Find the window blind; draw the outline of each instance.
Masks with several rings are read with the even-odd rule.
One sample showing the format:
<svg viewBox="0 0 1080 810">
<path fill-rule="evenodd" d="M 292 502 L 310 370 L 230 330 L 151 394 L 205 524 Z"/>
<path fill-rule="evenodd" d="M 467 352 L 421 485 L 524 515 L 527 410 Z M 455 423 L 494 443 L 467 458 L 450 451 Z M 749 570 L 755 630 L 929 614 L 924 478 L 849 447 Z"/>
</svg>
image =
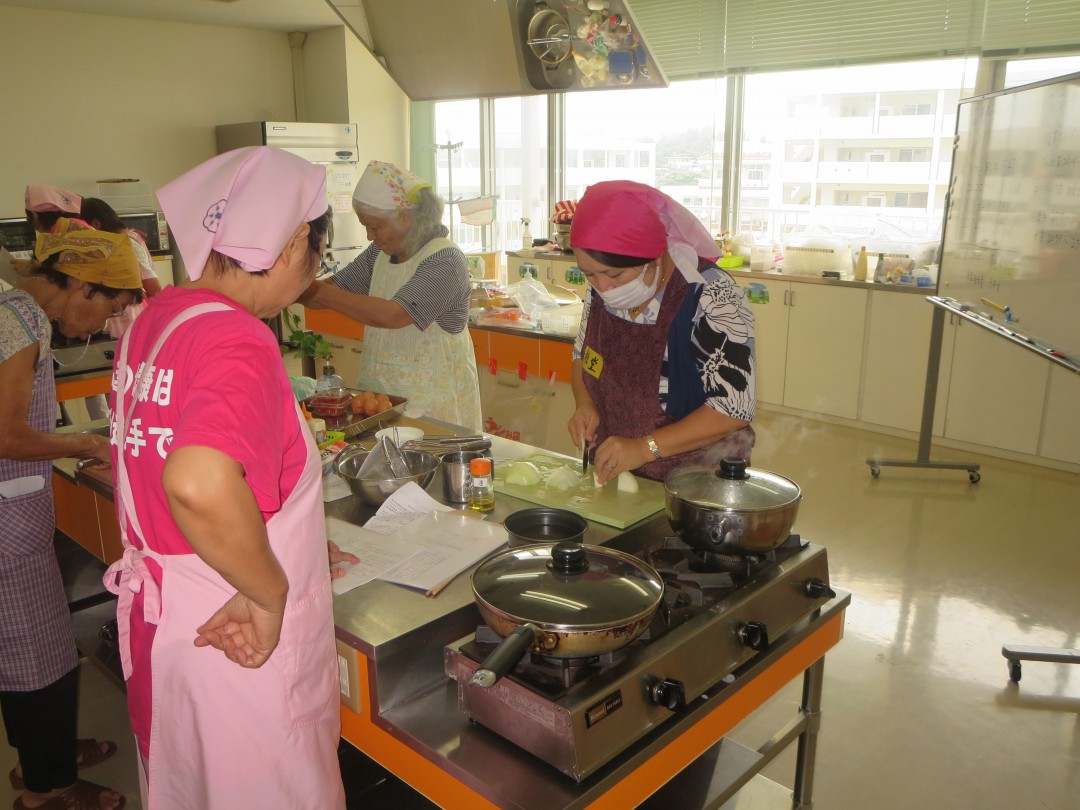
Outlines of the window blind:
<svg viewBox="0 0 1080 810">
<path fill-rule="evenodd" d="M 841 3 L 834 0 L 630 0 L 631 11 L 652 53 L 669 80 L 721 74 L 970 55 L 984 51 L 1009 52 L 1080 49 L 1080 3 L 1076 0 L 845 0 Z"/>
</svg>

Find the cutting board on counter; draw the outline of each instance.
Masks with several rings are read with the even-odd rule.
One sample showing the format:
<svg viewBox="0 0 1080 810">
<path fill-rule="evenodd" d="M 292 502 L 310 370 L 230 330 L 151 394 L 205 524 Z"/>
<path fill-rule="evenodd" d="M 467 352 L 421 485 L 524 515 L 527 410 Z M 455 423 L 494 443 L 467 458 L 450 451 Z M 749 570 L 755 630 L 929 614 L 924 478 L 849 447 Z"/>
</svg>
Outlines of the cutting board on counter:
<svg viewBox="0 0 1080 810">
<path fill-rule="evenodd" d="M 566 457 L 542 453 L 535 453 L 508 461 L 495 463 L 494 482 L 496 492 L 510 495 L 539 505 L 570 510 L 587 519 L 618 528 L 624 528 L 665 509 L 664 487 L 661 483 L 637 477 L 639 488 L 637 493 L 619 492 L 615 480 L 600 489 L 594 486 L 591 468 L 582 478 L 579 484 L 566 490 L 547 486 L 542 482 L 535 486 L 507 484 L 504 479 L 511 464 L 518 461 L 532 462 L 537 468 L 543 480 L 559 467 L 566 467 L 581 475 L 581 461 Z"/>
</svg>

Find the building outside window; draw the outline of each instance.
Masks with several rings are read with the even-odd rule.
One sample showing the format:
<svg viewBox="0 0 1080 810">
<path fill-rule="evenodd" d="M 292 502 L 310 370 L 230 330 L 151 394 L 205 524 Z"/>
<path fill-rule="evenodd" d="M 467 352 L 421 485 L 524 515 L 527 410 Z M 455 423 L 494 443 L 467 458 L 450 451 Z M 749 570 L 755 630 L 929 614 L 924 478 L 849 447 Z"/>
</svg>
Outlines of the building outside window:
<svg viewBox="0 0 1080 810">
<path fill-rule="evenodd" d="M 743 167 L 747 167 L 751 148 L 755 169 L 764 159 L 768 166 L 768 205 L 760 205 L 760 189 L 752 197 L 740 193 L 737 232 L 753 234 L 756 239 L 781 243 L 787 233 L 815 228 L 854 240 L 883 229 L 916 237 L 939 238 L 950 171 L 956 102 L 975 85 L 976 60 L 957 59 L 906 63 L 900 71 L 896 65 L 875 65 L 752 75 L 746 76 L 743 127 Z"/>
</svg>

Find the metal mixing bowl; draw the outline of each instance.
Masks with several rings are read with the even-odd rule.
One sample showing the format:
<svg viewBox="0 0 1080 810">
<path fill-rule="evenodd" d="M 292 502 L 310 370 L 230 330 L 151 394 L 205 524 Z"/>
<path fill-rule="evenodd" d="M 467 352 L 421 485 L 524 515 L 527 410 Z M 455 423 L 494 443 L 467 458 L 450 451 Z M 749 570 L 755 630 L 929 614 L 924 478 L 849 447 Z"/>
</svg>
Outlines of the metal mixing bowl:
<svg viewBox="0 0 1080 810">
<path fill-rule="evenodd" d="M 408 450 L 401 450 L 411 474 L 407 477 L 374 479 L 360 478 L 358 473 L 368 455 L 368 451 L 362 450 L 351 451 L 345 449 L 334 462 L 334 471 L 347 482 L 351 490 L 363 503 L 374 506 L 379 506 L 392 494 L 410 481 L 414 481 L 422 488 L 426 489 L 434 477 L 441 463 L 439 457 L 424 452 Z"/>
</svg>

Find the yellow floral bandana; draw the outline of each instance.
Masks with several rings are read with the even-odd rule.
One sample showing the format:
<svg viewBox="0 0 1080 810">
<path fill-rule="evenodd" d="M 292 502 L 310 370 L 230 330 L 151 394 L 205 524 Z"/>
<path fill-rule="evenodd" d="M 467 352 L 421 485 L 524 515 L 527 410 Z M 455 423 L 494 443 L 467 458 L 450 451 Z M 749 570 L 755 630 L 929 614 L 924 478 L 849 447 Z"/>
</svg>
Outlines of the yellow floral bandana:
<svg viewBox="0 0 1080 810">
<path fill-rule="evenodd" d="M 142 285 L 139 267 L 129 237 L 125 234 L 116 234 L 90 229 L 70 230 L 62 217 L 58 222 L 57 233 L 38 233 L 35 249 L 35 255 L 39 262 L 59 253 L 54 269 L 86 283 L 94 283 L 114 289 L 140 289 Z"/>
<path fill-rule="evenodd" d="M 414 208 L 419 202 L 419 194 L 422 189 L 431 187 L 430 183 L 426 182 L 416 175 L 393 164 L 372 159 L 368 164 L 353 193 L 354 201 L 372 208 L 389 211 Z"/>
</svg>

